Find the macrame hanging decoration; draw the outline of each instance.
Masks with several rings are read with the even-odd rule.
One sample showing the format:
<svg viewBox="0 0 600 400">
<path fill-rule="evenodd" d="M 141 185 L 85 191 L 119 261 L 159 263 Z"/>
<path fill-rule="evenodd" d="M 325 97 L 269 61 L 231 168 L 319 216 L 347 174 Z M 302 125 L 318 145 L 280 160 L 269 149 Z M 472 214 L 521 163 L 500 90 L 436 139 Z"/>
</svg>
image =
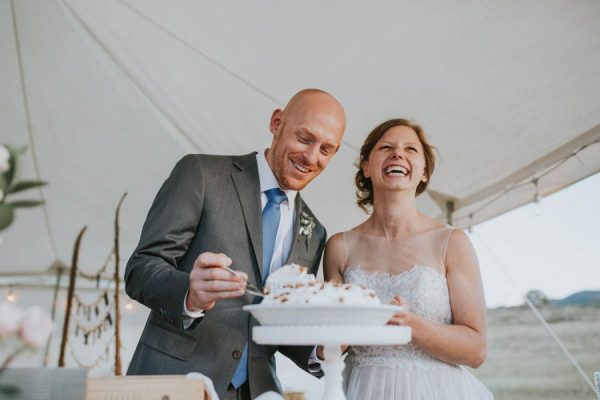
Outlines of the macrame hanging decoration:
<svg viewBox="0 0 600 400">
<path fill-rule="evenodd" d="M 75 243 L 71 268 L 69 288 L 65 318 L 59 358 L 59 367 L 65 367 L 65 351 L 67 346 L 72 359 L 78 366 L 89 368 L 96 368 L 109 361 L 111 352 L 114 356 L 114 375 L 121 375 L 120 349 L 121 347 L 119 327 L 120 315 L 119 302 L 120 284 L 119 263 L 120 259 L 119 246 L 119 212 L 126 193 L 121 198 L 117 206 L 115 214 L 115 234 L 114 243 L 102 266 L 93 274 L 86 273 L 77 269 L 80 245 L 86 226 L 81 230 Z M 91 301 L 76 289 L 75 285 L 77 278 L 84 279 L 90 282 L 92 287 L 95 286 L 96 292 Z M 82 354 L 97 354 L 93 362 L 88 362 Z M 107 271 L 111 260 L 114 264 L 114 272 Z M 77 340 L 67 340 L 71 332 Z M 73 319 L 73 330 L 69 329 L 69 323 Z M 76 347 L 82 348 L 87 351 L 76 351 Z M 106 286 L 101 288 L 104 281 Z M 110 350 L 114 347 L 114 353 Z"/>
</svg>

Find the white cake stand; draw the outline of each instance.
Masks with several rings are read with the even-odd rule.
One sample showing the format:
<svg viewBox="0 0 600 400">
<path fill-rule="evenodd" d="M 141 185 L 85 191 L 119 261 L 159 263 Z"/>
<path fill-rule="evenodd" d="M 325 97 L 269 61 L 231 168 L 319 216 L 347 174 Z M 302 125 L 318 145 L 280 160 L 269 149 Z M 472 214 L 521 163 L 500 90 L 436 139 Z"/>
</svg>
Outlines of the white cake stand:
<svg viewBox="0 0 600 400">
<path fill-rule="evenodd" d="M 257 344 L 284 345 L 313 345 L 317 343 L 323 345 L 325 359 L 321 365 L 325 375 L 325 389 L 322 399 L 327 400 L 346 400 L 342 387 L 342 374 L 344 367 L 340 345 L 400 345 L 408 343 L 411 339 L 411 328 L 402 326 L 255 326 L 253 330 L 253 339 Z"/>
</svg>

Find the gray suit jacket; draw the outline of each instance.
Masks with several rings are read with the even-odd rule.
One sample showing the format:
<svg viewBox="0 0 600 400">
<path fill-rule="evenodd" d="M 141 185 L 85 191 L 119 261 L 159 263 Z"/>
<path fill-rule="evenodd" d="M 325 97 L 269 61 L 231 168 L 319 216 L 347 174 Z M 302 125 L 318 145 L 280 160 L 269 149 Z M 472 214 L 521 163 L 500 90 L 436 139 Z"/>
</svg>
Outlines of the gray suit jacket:
<svg viewBox="0 0 600 400">
<path fill-rule="evenodd" d="M 198 255 L 206 251 L 226 253 L 233 261 L 232 268 L 247 272 L 250 282 L 261 288 L 262 248 L 262 227 L 260 189 L 255 152 L 244 156 L 187 155 L 179 161 L 159 191 L 147 216 L 139 243 L 127 265 L 125 273 L 126 290 L 129 296 L 150 308 L 151 312 L 129 367 L 128 374 L 184 374 L 195 370 L 210 377 L 219 396 L 223 397 L 236 368 L 245 344 L 249 343 L 249 384 L 253 398 L 269 390 L 282 392 L 275 371 L 274 353 L 279 350 L 306 371 L 312 347 L 290 346 L 260 346 L 251 341 L 251 328 L 258 323 L 241 307 L 256 300 L 248 295 L 235 299 L 221 301 L 187 329 L 183 329 L 182 317 L 184 301 L 189 285 L 189 273 Z M 310 273 L 317 273 L 326 238 L 326 231 L 298 194 L 295 203 L 296 216 L 295 233 L 299 230 L 300 215 L 303 211 L 313 218 L 317 225 L 313 230 L 310 240 L 304 235 L 297 234 L 293 242 L 288 261 L 307 266 Z"/>
</svg>

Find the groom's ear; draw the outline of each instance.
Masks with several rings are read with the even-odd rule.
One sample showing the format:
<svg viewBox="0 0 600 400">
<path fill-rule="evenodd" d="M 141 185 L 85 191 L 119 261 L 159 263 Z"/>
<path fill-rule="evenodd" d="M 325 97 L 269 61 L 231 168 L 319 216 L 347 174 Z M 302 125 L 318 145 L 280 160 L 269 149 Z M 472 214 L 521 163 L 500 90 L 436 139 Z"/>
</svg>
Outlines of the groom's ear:
<svg viewBox="0 0 600 400">
<path fill-rule="evenodd" d="M 270 130 L 273 135 L 278 135 L 282 124 L 283 122 L 283 110 L 281 109 L 277 109 L 273 111 L 270 121 L 270 127 L 269 125 Z"/>
</svg>

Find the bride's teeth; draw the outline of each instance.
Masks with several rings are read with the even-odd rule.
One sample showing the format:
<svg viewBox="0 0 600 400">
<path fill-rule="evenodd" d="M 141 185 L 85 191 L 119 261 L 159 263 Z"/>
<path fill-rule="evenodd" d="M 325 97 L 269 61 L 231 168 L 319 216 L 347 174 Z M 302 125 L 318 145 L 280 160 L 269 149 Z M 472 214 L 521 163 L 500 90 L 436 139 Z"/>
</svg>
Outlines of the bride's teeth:
<svg viewBox="0 0 600 400">
<path fill-rule="evenodd" d="M 384 172 L 387 174 L 395 173 L 399 173 L 405 176 L 408 174 L 408 170 L 405 168 L 401 166 L 388 166 L 390 167 L 385 168 Z"/>
</svg>

